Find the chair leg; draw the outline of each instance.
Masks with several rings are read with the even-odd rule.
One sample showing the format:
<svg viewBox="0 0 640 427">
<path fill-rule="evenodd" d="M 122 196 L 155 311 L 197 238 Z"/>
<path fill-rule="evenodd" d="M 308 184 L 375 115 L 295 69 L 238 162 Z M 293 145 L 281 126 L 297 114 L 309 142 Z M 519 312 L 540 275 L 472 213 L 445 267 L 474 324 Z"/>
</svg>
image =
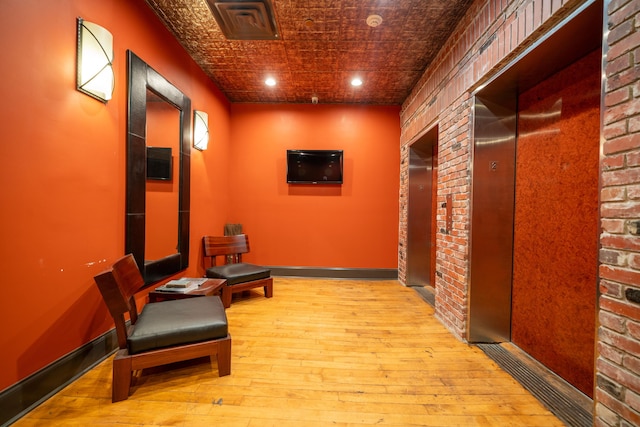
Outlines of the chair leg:
<svg viewBox="0 0 640 427">
<path fill-rule="evenodd" d="M 217 352 L 218 372 L 220 377 L 230 375 L 231 371 L 231 338 L 230 337 L 220 342 L 219 341 Z"/>
<path fill-rule="evenodd" d="M 223 305 L 225 309 L 230 307 L 232 298 L 232 291 L 230 287 L 226 285 L 222 288 L 222 293 L 221 297 Z"/>
<path fill-rule="evenodd" d="M 123 354 L 126 350 L 119 350 L 116 354 L 113 363 L 112 395 L 112 402 L 116 402 L 128 399 L 132 376 L 131 362 L 131 358 Z"/>
<path fill-rule="evenodd" d="M 270 281 L 268 285 L 264 286 L 264 291 L 266 299 L 267 298 L 271 298 L 273 295 L 273 281 Z"/>
</svg>

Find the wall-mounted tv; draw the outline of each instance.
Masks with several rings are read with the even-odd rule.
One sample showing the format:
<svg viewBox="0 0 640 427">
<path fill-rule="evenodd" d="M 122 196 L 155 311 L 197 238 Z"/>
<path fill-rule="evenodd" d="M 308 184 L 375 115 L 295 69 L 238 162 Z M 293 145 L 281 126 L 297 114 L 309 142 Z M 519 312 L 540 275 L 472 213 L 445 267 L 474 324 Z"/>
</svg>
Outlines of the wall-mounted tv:
<svg viewBox="0 0 640 427">
<path fill-rule="evenodd" d="M 172 180 L 172 151 L 170 147 L 147 147 L 147 152 L 146 159 L 147 163 L 146 171 L 148 180 Z"/>
<path fill-rule="evenodd" d="M 343 150 L 287 150 L 287 183 L 296 184 L 343 184 Z"/>
</svg>

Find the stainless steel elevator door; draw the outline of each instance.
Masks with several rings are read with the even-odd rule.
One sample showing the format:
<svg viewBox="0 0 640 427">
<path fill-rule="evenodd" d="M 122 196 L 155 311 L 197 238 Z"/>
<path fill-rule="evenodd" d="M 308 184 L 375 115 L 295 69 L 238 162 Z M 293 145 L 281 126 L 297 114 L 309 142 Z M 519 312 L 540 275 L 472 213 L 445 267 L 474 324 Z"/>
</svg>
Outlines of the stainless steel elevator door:
<svg viewBox="0 0 640 427">
<path fill-rule="evenodd" d="M 516 125 L 516 110 L 515 97 L 507 97 L 498 104 L 476 96 L 474 111 L 474 148 L 472 188 L 471 250 L 469 300 L 469 321 L 468 341 L 473 342 L 501 342 L 510 340 L 511 303 L 515 172 Z"/>
<path fill-rule="evenodd" d="M 421 286 L 432 285 L 431 280 L 432 275 L 431 254 L 432 249 L 431 244 L 432 204 L 432 178 L 433 164 L 432 145 L 418 141 L 410 148 L 409 167 L 409 183 L 407 253 L 407 286 Z"/>
</svg>

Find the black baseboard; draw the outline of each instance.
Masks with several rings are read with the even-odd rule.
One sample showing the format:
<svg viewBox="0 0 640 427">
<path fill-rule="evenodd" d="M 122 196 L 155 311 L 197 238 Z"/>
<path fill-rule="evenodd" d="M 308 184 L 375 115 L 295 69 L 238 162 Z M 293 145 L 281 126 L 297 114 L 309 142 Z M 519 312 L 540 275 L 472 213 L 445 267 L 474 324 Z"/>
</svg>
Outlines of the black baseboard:
<svg viewBox="0 0 640 427">
<path fill-rule="evenodd" d="M 15 422 L 21 417 L 82 375 L 114 352 L 118 346 L 115 328 L 52 363 L 10 387 L 0 393 L 0 426 L 7 426 Z"/>
<path fill-rule="evenodd" d="M 377 269 L 355 268 L 333 268 L 311 267 L 303 267 L 269 266 L 272 276 L 289 276 L 298 277 L 321 278 L 350 279 L 383 280 L 398 280 L 398 274 L 397 269 Z"/>
</svg>

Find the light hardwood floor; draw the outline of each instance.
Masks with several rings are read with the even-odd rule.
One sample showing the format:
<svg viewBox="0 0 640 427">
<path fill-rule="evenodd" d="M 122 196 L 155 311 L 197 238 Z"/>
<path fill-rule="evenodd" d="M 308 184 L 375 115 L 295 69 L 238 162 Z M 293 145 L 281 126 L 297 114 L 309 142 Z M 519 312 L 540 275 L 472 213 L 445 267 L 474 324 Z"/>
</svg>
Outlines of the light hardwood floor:
<svg viewBox="0 0 640 427">
<path fill-rule="evenodd" d="M 128 401 L 111 404 L 111 357 L 18 421 L 15 426 L 73 425 L 162 426 L 206 426 L 289 427 L 386 425 L 391 426 L 561 426 L 565 425 L 547 410 L 518 383 L 475 347 L 456 340 L 434 317 L 433 308 L 423 301 L 414 290 L 401 286 L 397 281 L 376 281 L 275 278 L 273 299 L 266 299 L 256 290 L 235 300 L 227 312 L 232 338 L 232 374 L 221 379 L 206 358 L 139 374 Z"/>
</svg>

